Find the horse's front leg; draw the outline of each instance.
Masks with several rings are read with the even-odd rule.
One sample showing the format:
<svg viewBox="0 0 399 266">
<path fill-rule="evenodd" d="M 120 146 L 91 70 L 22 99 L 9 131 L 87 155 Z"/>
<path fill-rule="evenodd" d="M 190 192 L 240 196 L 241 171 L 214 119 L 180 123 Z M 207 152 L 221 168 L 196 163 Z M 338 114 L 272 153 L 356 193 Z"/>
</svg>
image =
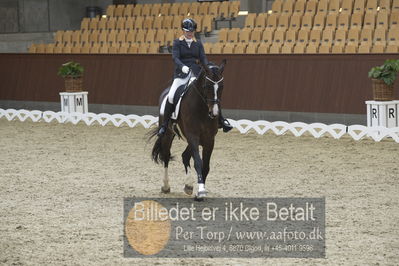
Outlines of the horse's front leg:
<svg viewBox="0 0 399 266">
<path fill-rule="evenodd" d="M 189 144 L 192 152 L 192 154 L 194 161 L 194 167 L 196 171 L 197 175 L 198 191 L 196 197 L 197 200 L 202 200 L 205 196 L 206 198 L 205 181 L 203 175 L 203 169 L 202 171 L 203 164 L 199 151 L 199 145 L 198 141 L 193 141 Z"/>
<path fill-rule="evenodd" d="M 214 140 L 213 138 L 203 144 L 202 156 L 203 164 L 202 175 L 204 180 L 204 184 L 206 183 L 206 179 L 210 169 L 210 160 L 214 146 Z"/>
</svg>

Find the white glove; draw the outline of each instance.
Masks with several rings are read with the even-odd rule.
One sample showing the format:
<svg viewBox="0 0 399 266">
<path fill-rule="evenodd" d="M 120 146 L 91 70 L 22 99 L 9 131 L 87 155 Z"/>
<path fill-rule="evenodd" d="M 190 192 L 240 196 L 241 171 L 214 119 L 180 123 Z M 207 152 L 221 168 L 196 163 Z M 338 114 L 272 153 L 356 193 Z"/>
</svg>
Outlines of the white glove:
<svg viewBox="0 0 399 266">
<path fill-rule="evenodd" d="M 182 67 L 182 71 L 184 74 L 188 74 L 189 72 L 189 67 L 185 66 Z"/>
</svg>

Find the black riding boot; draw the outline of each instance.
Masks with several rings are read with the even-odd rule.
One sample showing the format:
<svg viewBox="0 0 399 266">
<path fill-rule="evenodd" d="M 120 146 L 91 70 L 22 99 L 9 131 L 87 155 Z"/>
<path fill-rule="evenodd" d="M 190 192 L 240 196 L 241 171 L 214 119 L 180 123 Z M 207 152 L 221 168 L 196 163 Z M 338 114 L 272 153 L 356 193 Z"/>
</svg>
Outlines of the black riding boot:
<svg viewBox="0 0 399 266">
<path fill-rule="evenodd" d="M 230 131 L 233 127 L 231 125 L 228 121 L 228 120 L 223 117 L 221 110 L 220 109 L 219 119 L 218 124 L 219 122 L 219 128 L 223 128 L 223 132 L 225 132 L 225 133 Z"/>
<path fill-rule="evenodd" d="M 165 108 L 163 118 L 164 116 L 164 120 L 157 134 L 158 138 L 159 137 L 163 136 L 166 132 L 168 127 L 169 120 L 171 119 L 171 116 L 174 110 L 174 105 L 168 102 L 170 101 L 166 100 Z"/>
</svg>

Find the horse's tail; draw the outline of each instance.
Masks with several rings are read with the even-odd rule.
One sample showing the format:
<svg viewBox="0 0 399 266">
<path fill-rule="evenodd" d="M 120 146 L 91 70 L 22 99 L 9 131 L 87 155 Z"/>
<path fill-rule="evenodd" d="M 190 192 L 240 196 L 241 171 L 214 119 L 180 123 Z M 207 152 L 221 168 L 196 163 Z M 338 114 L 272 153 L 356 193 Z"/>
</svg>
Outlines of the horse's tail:
<svg viewBox="0 0 399 266">
<path fill-rule="evenodd" d="M 152 149 L 151 156 L 153 161 L 158 164 L 159 163 L 163 162 L 163 159 L 161 153 L 162 149 L 162 145 L 161 138 L 157 138 Z M 157 135 L 159 129 L 160 128 L 156 127 L 155 128 L 148 132 L 148 141 L 149 141 L 154 137 Z"/>
<path fill-rule="evenodd" d="M 178 137 L 178 139 L 182 139 L 182 136 L 180 131 L 176 124 L 175 124 L 173 128 L 175 133 Z"/>
<path fill-rule="evenodd" d="M 163 138 L 158 137 L 156 140 L 152 149 L 151 156 L 154 162 L 158 164 L 161 163 L 165 163 L 165 160 L 170 161 L 174 160 L 174 156 L 170 156 L 170 151 L 163 150 L 162 147 L 163 143 L 162 142 Z M 156 136 L 159 130 L 158 126 L 147 133 L 148 137 L 149 135 L 148 141 L 149 141 L 154 137 Z"/>
<path fill-rule="evenodd" d="M 162 149 L 161 138 L 158 138 L 155 143 L 152 150 L 152 153 L 151 153 L 153 161 L 158 164 L 159 163 L 164 162 L 163 160 L 162 153 Z"/>
</svg>

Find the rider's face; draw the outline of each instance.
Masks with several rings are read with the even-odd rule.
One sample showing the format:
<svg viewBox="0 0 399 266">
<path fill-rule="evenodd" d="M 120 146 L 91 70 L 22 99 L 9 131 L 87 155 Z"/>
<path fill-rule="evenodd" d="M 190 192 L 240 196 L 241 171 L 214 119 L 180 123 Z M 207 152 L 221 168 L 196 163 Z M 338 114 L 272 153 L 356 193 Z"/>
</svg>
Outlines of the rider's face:
<svg viewBox="0 0 399 266">
<path fill-rule="evenodd" d="M 188 31 L 183 30 L 183 31 L 185 38 L 190 39 L 192 39 L 194 35 L 194 32 Z"/>
</svg>

